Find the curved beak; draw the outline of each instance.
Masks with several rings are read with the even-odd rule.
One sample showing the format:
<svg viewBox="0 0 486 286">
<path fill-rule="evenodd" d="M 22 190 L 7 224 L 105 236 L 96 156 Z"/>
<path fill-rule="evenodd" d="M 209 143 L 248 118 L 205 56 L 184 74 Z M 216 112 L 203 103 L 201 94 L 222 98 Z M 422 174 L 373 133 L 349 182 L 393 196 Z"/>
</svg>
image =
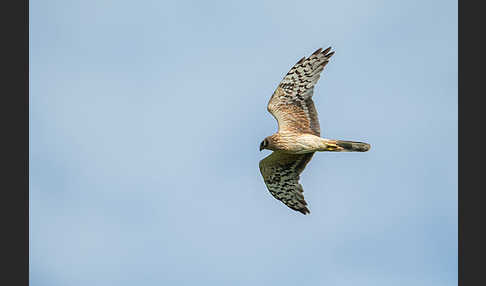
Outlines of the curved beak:
<svg viewBox="0 0 486 286">
<path fill-rule="evenodd" d="M 260 145 L 259 150 L 262 151 L 264 149 L 262 145 Z"/>
</svg>

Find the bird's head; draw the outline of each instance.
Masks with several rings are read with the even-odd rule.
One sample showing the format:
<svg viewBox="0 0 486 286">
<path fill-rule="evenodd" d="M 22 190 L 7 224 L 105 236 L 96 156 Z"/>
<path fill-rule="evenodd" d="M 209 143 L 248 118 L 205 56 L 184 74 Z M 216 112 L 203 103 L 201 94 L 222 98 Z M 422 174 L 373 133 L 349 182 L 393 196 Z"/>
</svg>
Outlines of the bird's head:
<svg viewBox="0 0 486 286">
<path fill-rule="evenodd" d="M 271 142 L 272 144 L 271 136 L 267 137 L 260 143 L 260 151 L 264 150 L 262 149 L 267 149 L 271 150 Z"/>
</svg>

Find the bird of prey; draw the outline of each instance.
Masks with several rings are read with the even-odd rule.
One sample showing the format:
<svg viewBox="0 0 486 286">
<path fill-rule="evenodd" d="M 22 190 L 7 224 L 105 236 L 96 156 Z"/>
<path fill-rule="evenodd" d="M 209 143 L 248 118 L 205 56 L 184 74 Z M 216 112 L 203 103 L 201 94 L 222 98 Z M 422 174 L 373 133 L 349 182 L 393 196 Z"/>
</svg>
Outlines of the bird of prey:
<svg viewBox="0 0 486 286">
<path fill-rule="evenodd" d="M 317 112 L 312 99 L 314 87 L 320 77 L 321 73 L 334 53 L 330 47 L 324 50 L 318 49 L 309 58 L 304 57 L 297 62 L 285 76 L 276 89 L 268 102 L 267 109 L 275 118 L 278 123 L 278 132 L 265 138 L 260 145 L 260 152 L 264 149 L 273 150 L 271 154 L 259 162 L 259 167 L 265 183 L 271 194 L 290 208 L 303 214 L 310 213 L 303 195 L 303 188 L 299 181 L 299 176 L 311 159 L 316 151 L 324 151 L 343 152 L 350 151 L 365 152 L 371 148 L 368 143 L 320 138 L 320 128 Z"/>
</svg>

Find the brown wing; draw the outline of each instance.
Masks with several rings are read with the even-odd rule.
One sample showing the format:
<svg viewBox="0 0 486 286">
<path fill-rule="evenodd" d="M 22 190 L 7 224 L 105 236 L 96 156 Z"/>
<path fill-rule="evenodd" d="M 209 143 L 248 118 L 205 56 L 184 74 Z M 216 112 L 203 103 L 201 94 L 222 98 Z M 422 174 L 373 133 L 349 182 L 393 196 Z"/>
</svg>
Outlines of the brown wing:
<svg viewBox="0 0 486 286">
<path fill-rule="evenodd" d="M 300 175 L 312 157 L 314 153 L 300 154 L 289 154 L 277 151 L 276 151 L 260 161 L 259 165 L 261 174 L 268 189 L 272 195 L 292 209 L 300 212 L 304 214 L 310 213 L 303 195 L 303 188 L 299 181 Z"/>
<path fill-rule="evenodd" d="M 267 108 L 270 113 L 278 120 L 279 132 L 286 131 L 304 133 L 308 133 L 320 136 L 320 129 L 318 117 L 312 98 L 314 87 L 320 77 L 320 74 L 334 52 L 330 52 L 330 47 L 323 51 L 321 48 L 316 51 L 308 58 L 303 58 L 294 65 L 280 83 L 270 99 Z"/>
</svg>

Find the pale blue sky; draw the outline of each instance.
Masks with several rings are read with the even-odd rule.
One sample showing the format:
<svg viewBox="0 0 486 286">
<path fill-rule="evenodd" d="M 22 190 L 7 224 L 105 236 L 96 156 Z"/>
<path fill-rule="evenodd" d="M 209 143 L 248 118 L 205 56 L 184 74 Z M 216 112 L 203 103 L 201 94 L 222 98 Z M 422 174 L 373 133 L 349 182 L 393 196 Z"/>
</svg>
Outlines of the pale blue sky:
<svg viewBox="0 0 486 286">
<path fill-rule="evenodd" d="M 30 2 L 30 280 L 32 286 L 124 285 L 415 285 L 457 285 L 457 1 L 169 1 L 34 0 Z M 324 137 L 370 142 L 372 149 L 366 153 L 317 153 L 300 178 L 312 214 L 305 216 L 287 208 L 268 193 L 258 169 L 258 161 L 270 153 L 257 151 L 262 139 L 276 131 L 277 123 L 266 110 L 266 103 L 282 77 L 297 60 L 329 45 L 336 51 L 317 84 L 314 97 Z"/>
</svg>

